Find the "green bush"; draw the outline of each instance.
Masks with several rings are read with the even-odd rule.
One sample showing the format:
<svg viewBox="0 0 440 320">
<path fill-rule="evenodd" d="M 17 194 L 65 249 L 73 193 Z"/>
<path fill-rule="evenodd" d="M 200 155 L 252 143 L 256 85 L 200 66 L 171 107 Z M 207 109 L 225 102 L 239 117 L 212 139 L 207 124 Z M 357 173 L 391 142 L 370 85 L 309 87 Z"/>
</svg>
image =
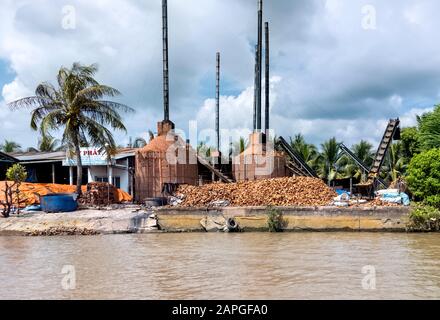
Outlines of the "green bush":
<svg viewBox="0 0 440 320">
<path fill-rule="evenodd" d="M 280 210 L 275 208 L 269 207 L 267 213 L 268 217 L 267 224 L 268 222 L 268 227 L 270 232 L 282 232 L 286 224 L 284 218 L 283 220 L 283 215 L 281 211 Z"/>
<path fill-rule="evenodd" d="M 440 210 L 436 208 L 428 206 L 418 206 L 411 212 L 410 217 L 409 229 L 413 231 L 440 231 Z"/>
<path fill-rule="evenodd" d="M 428 204 L 440 208 L 440 149 L 433 149 L 415 156 L 411 161 L 408 167 L 407 178 L 408 185 L 411 192 L 417 200 L 423 201 Z"/>
<path fill-rule="evenodd" d="M 18 184 L 20 184 L 25 181 L 27 177 L 27 173 L 25 167 L 19 164 L 15 164 L 7 170 L 6 177 L 9 181 L 12 181 Z"/>
<path fill-rule="evenodd" d="M 436 208 L 440 208 L 440 195 L 433 195 L 431 196 L 427 196 L 424 202 L 429 206 L 436 207 Z"/>
</svg>

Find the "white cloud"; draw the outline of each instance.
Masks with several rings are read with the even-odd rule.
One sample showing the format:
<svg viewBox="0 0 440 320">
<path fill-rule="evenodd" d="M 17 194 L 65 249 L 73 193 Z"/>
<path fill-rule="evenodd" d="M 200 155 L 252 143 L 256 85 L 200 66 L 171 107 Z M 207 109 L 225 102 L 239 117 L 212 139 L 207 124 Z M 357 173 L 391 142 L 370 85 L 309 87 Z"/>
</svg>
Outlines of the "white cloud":
<svg viewBox="0 0 440 320">
<path fill-rule="evenodd" d="M 18 77 L 12 82 L 3 86 L 2 93 L 3 99 L 7 102 L 11 102 L 27 96 L 31 95 L 32 93 L 21 81 Z"/>
<path fill-rule="evenodd" d="M 436 15 L 440 8 L 440 3 L 435 0 L 418 1 L 412 0 L 368 1 L 377 9 L 377 30 L 367 32 L 361 28 L 363 0 L 296 1 L 265 1 L 265 18 L 271 23 L 272 91 L 272 124 L 283 136 L 302 131 L 314 143 L 334 136 L 349 143 L 363 138 L 375 141 L 383 133 L 382 125 L 391 117 L 401 117 L 404 123 L 415 123 L 413 101 L 424 101 L 416 106 L 422 110 L 434 104 L 440 91 L 440 46 L 436 40 L 440 22 Z M 60 65 L 68 66 L 75 61 L 100 64 L 99 80 L 117 88 L 124 94 L 121 101 L 137 109 L 137 114 L 126 118 L 129 135 L 117 134 L 118 141 L 128 143 L 128 136 L 136 137 L 155 127 L 162 117 L 161 32 L 161 1 L 119 0 L 94 1 L 74 0 L 68 2 L 76 8 L 76 30 L 62 29 L 62 3 L 49 0 L 3 0 L 0 15 L 0 59 L 6 61 L 16 74 L 15 79 L 2 87 L 2 96 L 8 101 L 32 93 L 39 82 L 53 81 Z M 188 121 L 196 118 L 201 126 L 213 127 L 214 89 L 207 88 L 207 79 L 214 79 L 215 52 L 222 51 L 222 84 L 239 95 L 222 95 L 222 128 L 252 127 L 254 51 L 256 33 L 256 1 L 234 0 L 187 0 L 169 2 L 171 106 L 171 115 L 177 126 L 186 129 Z M 27 147 L 36 141 L 29 129 L 29 112 L 11 113 L 2 101 L 0 105 L 0 140 L 11 137 Z"/>
</svg>

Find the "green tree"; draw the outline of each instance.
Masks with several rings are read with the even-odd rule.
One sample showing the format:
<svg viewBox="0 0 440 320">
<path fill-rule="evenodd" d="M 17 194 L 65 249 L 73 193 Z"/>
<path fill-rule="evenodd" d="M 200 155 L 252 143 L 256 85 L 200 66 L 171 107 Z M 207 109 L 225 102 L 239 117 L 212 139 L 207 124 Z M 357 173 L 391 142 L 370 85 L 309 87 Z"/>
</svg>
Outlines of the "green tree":
<svg viewBox="0 0 440 320">
<path fill-rule="evenodd" d="M 412 158 L 412 157 L 420 152 L 420 142 L 419 131 L 417 127 L 406 127 L 408 128 L 403 128 L 401 131 L 401 141 L 402 145 L 401 148 L 402 156 L 405 157 L 406 161 L 409 162 Z"/>
<path fill-rule="evenodd" d="M 233 148 L 233 153 L 236 155 L 238 155 L 244 152 L 248 146 L 249 143 L 248 140 L 243 137 L 240 137 L 238 141 L 234 143 Z"/>
<path fill-rule="evenodd" d="M 419 118 L 419 141 L 422 151 L 426 151 L 435 148 L 440 148 L 440 105 L 436 105 L 433 112 L 426 113 Z"/>
<path fill-rule="evenodd" d="M 321 151 L 317 158 L 317 172 L 321 178 L 326 179 L 329 185 L 335 179 L 341 177 L 341 173 L 342 169 L 339 162 L 342 155 L 341 151 L 339 147 L 340 143 L 336 142 L 338 141 L 334 137 L 329 140 L 321 144 Z"/>
<path fill-rule="evenodd" d="M 203 141 L 199 143 L 197 147 L 197 154 L 202 157 L 210 158 L 211 156 L 212 148 L 208 146 L 208 145 L 204 142 Z"/>
<path fill-rule="evenodd" d="M 6 153 L 8 153 L 19 152 L 21 148 L 21 145 L 13 141 L 5 140 L 3 144 L 0 145 L 0 150 Z"/>
<path fill-rule="evenodd" d="M 358 166 L 353 159 L 344 154 L 338 162 L 343 172 L 345 177 L 350 178 L 354 178 L 360 181 L 364 180 L 366 177 L 366 172 Z M 367 167 L 371 167 L 374 157 L 374 153 L 372 144 L 362 139 L 358 144 L 354 144 L 351 148 L 351 150 Z"/>
<path fill-rule="evenodd" d="M 440 149 L 433 149 L 421 153 L 415 156 L 411 161 L 408 167 L 407 174 L 407 181 L 410 190 L 417 200 L 426 202 L 429 204 L 440 208 L 440 153 Z"/>
<path fill-rule="evenodd" d="M 133 148 L 142 148 L 146 146 L 147 145 L 147 141 L 143 138 L 141 137 L 139 137 L 135 139 L 133 144 Z"/>
<path fill-rule="evenodd" d="M 60 151 L 65 149 L 65 146 L 61 145 L 60 140 L 53 137 L 49 135 L 45 134 L 39 139 L 38 146 L 38 150 L 41 152 L 51 152 Z"/>
<path fill-rule="evenodd" d="M 403 143 L 399 141 L 399 142 L 392 143 L 387 153 L 382 171 L 382 176 L 386 181 L 391 182 L 395 181 L 405 175 L 407 167 L 406 159 L 403 155 L 402 150 Z"/>
<path fill-rule="evenodd" d="M 14 201 L 17 205 L 17 214 L 21 213 L 19 208 L 22 203 L 20 200 L 20 185 L 25 181 L 27 177 L 27 173 L 25 167 L 19 164 L 15 164 L 7 170 L 6 175 L 6 179 L 9 180 L 4 182 L 5 186 L 4 191 L 4 200 L 0 202 L 3 207 L 2 214 L 4 218 L 8 218 L 10 215 Z M 13 198 L 15 193 L 15 199 Z"/>
<path fill-rule="evenodd" d="M 313 166 L 318 155 L 318 152 L 316 146 L 312 144 L 308 144 L 305 140 L 304 136 L 302 134 L 298 134 L 294 136 L 294 138 L 290 137 L 290 145 L 294 151 L 299 154 L 308 165 Z"/>
<path fill-rule="evenodd" d="M 97 65 L 85 66 L 75 62 L 70 69 L 62 67 L 58 72 L 57 81 L 58 87 L 46 82 L 41 84 L 36 88 L 35 96 L 24 98 L 9 104 L 12 109 L 19 109 L 29 107 L 33 108 L 31 119 L 31 129 L 39 130 L 44 134 L 60 130 L 62 131 L 62 142 L 75 154 L 77 166 L 77 193 L 81 195 L 82 173 L 82 167 L 80 151 L 81 146 L 92 146 L 101 148 L 111 152 L 117 148 L 113 137 L 111 129 L 116 130 L 126 131 L 119 112 L 130 112 L 134 110 L 120 103 L 105 100 L 104 97 L 116 97 L 121 93 L 112 87 L 100 84 L 94 77 L 98 69 Z"/>
</svg>

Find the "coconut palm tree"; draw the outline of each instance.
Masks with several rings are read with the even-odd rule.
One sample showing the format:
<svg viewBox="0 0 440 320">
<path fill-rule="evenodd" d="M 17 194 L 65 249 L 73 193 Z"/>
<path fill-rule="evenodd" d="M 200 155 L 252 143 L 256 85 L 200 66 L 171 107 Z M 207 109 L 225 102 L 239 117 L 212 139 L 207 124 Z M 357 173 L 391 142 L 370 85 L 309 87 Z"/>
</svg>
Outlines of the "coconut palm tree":
<svg viewBox="0 0 440 320">
<path fill-rule="evenodd" d="M 374 157 L 374 153 L 372 144 L 362 139 L 358 144 L 354 144 L 351 148 L 351 150 L 367 167 L 371 167 Z M 343 169 L 345 177 L 350 178 L 354 178 L 361 181 L 365 176 L 366 172 L 362 172 L 364 171 L 349 157 L 345 155 L 340 158 L 339 164 Z"/>
<path fill-rule="evenodd" d="M 20 152 L 21 146 L 20 144 L 13 141 L 5 140 L 3 144 L 0 145 L 0 150 L 6 153 Z"/>
<path fill-rule="evenodd" d="M 240 137 L 238 141 L 234 143 L 233 148 L 233 153 L 236 155 L 238 155 L 244 152 L 248 146 L 249 143 L 247 139 L 243 137 Z"/>
<path fill-rule="evenodd" d="M 211 156 L 212 148 L 207 145 L 205 141 L 204 143 L 203 141 L 199 143 L 197 147 L 197 154 L 202 157 L 210 158 Z"/>
<path fill-rule="evenodd" d="M 382 178 L 390 183 L 396 181 L 405 174 L 408 165 L 405 160 L 405 159 L 402 155 L 402 144 L 399 140 L 399 142 L 393 143 L 390 147 L 387 153 L 382 171 Z"/>
<path fill-rule="evenodd" d="M 426 151 L 435 148 L 440 148 L 440 105 L 437 105 L 432 112 L 425 113 L 417 118 L 418 122 L 419 130 L 419 138 L 421 146 L 423 151 Z"/>
<path fill-rule="evenodd" d="M 34 96 L 21 99 L 9 104 L 12 109 L 33 108 L 30 125 L 33 130 L 40 130 L 42 134 L 49 134 L 55 131 L 62 131 L 62 138 L 61 143 L 67 145 L 68 149 L 75 154 L 77 166 L 77 193 L 81 195 L 82 173 L 82 165 L 80 151 L 80 147 L 92 146 L 101 148 L 108 152 L 113 152 L 117 147 L 110 129 L 126 131 L 119 112 L 130 112 L 134 110 L 120 103 L 104 100 L 105 97 L 114 97 L 120 95 L 119 91 L 109 86 L 100 84 L 94 77 L 98 69 L 97 65 L 86 66 L 75 62 L 70 69 L 63 67 L 59 70 L 57 77 L 57 87 L 47 82 L 38 85 Z"/>
<path fill-rule="evenodd" d="M 48 135 L 44 135 L 40 138 L 38 148 L 40 152 L 49 152 L 60 151 L 65 149 L 65 146 L 61 145 L 60 140 Z"/>
<path fill-rule="evenodd" d="M 327 180 L 330 186 L 331 181 L 341 176 L 341 172 L 342 168 L 339 162 L 342 155 L 341 151 L 339 147 L 340 143 L 337 142 L 336 138 L 332 138 L 321 145 L 321 151 L 317 158 L 317 162 L 316 167 L 317 167 L 317 171 L 320 177 Z"/>
<path fill-rule="evenodd" d="M 290 137 L 290 145 L 296 153 L 298 153 L 308 165 L 313 166 L 317 157 L 318 154 L 316 146 L 312 144 L 308 144 L 305 140 L 304 136 L 302 134 L 298 134 L 294 136 L 294 138 Z"/>
<path fill-rule="evenodd" d="M 147 142 L 144 138 L 140 137 L 139 137 L 135 139 L 132 146 L 134 148 L 141 148 L 145 147 L 148 143 Z"/>
</svg>

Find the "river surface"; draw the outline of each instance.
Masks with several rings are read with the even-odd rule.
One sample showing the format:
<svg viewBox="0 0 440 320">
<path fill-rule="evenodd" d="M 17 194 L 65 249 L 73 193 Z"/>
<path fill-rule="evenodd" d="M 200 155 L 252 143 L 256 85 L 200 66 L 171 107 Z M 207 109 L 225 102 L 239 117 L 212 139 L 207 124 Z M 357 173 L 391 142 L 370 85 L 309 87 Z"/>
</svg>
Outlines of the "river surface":
<svg viewBox="0 0 440 320">
<path fill-rule="evenodd" d="M 440 234 L 335 233 L 296 233 L 274 234 L 260 233 L 226 234 L 199 234 L 156 234 L 77 237 L 0 237 L 0 298 L 6 299 L 274 299 L 440 299 Z"/>
</svg>

